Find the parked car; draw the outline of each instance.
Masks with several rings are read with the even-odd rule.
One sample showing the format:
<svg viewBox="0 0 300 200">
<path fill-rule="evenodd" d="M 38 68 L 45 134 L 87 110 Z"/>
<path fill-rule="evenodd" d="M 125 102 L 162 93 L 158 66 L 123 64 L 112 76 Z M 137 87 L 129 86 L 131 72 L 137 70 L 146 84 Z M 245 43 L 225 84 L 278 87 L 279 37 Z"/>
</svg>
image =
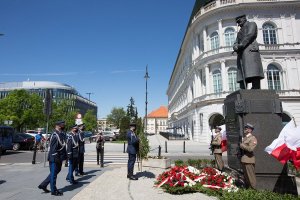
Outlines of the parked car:
<svg viewBox="0 0 300 200">
<path fill-rule="evenodd" d="M 3 155 L 7 150 L 12 150 L 13 148 L 13 137 L 14 129 L 12 127 L 8 126 L 0 126 L 0 139 L 1 151 Z"/>
<path fill-rule="evenodd" d="M 35 142 L 35 138 L 32 136 L 28 134 L 22 133 L 15 133 L 13 136 L 13 150 L 15 151 L 23 149 L 24 150 L 29 150 L 33 149 L 34 144 Z"/>
<path fill-rule="evenodd" d="M 93 136 L 92 132 L 88 131 L 85 131 L 84 134 L 85 141 L 89 141 L 91 144 L 92 140 L 91 136 Z"/>
<path fill-rule="evenodd" d="M 110 131 L 104 131 L 103 134 L 105 140 L 107 141 L 111 141 L 116 140 L 116 134 L 115 136 L 114 132 Z"/>
</svg>

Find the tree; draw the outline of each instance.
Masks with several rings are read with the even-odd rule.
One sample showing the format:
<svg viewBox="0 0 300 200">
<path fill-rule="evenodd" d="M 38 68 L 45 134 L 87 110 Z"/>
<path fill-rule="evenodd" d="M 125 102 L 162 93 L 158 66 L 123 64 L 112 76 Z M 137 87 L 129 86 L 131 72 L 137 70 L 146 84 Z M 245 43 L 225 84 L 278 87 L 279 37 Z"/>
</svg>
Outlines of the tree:
<svg viewBox="0 0 300 200">
<path fill-rule="evenodd" d="M 52 114 L 50 118 L 50 123 L 49 128 L 54 127 L 56 121 L 60 120 L 64 120 L 66 123 L 66 131 L 70 129 L 70 127 L 74 125 L 76 116 L 79 112 L 78 108 L 74 110 L 72 107 L 73 103 L 72 100 L 65 99 L 57 102 L 53 102 L 52 107 Z"/>
<path fill-rule="evenodd" d="M 130 101 L 130 103 L 127 107 L 127 116 L 129 116 L 131 121 L 132 122 L 136 122 L 137 118 L 138 118 L 137 113 L 137 108 L 133 105 L 135 105 L 134 100 L 131 96 Z"/>
<path fill-rule="evenodd" d="M 111 112 L 107 117 L 108 124 L 109 123 L 111 123 L 118 128 L 120 128 L 122 118 L 126 116 L 126 114 L 125 110 L 121 107 L 114 107 L 111 111 Z"/>
<path fill-rule="evenodd" d="M 93 132 L 97 127 L 97 117 L 93 110 L 88 110 L 84 116 L 83 119 L 84 124 L 85 122 L 86 129 L 87 131 L 91 131 Z"/>
<path fill-rule="evenodd" d="M 41 97 L 36 94 L 31 94 L 25 90 L 14 90 L 8 94 L 8 96 L 0 100 L 0 123 L 4 123 L 4 120 L 9 120 L 13 121 L 12 125 L 16 130 L 21 131 L 25 129 L 33 129 L 44 126 L 45 122 L 43 111 L 43 102 Z"/>
</svg>

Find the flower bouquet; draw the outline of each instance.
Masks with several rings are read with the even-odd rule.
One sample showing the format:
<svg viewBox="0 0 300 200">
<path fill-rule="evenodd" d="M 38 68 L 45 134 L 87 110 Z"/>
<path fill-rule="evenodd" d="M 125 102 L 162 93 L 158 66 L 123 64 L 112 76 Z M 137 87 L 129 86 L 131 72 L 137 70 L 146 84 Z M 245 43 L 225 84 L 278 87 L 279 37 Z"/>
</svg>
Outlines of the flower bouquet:
<svg viewBox="0 0 300 200">
<path fill-rule="evenodd" d="M 196 192 L 198 187 L 202 187 L 211 189 L 216 190 L 237 191 L 238 189 L 234 184 L 234 179 L 226 173 L 224 172 L 221 173 L 220 171 L 216 169 L 211 167 L 207 167 L 201 170 L 201 171 L 191 166 L 174 166 L 169 170 L 164 172 L 158 176 L 157 181 L 155 185 L 158 188 L 163 188 L 167 193 L 175 187 L 180 189 L 182 191 L 179 193 L 190 192 Z"/>
</svg>

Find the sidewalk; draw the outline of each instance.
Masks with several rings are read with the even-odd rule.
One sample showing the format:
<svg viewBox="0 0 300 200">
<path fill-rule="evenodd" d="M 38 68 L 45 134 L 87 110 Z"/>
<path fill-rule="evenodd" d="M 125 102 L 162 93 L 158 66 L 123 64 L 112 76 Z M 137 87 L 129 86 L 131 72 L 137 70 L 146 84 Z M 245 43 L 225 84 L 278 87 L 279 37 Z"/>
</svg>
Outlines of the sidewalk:
<svg viewBox="0 0 300 200">
<path fill-rule="evenodd" d="M 143 172 L 137 172 L 137 177 L 139 177 L 139 180 L 135 181 L 130 180 L 126 178 L 127 172 L 127 167 L 118 167 L 104 173 L 91 183 L 73 197 L 72 200 L 94 200 L 98 199 L 119 200 L 119 199 L 126 200 L 140 200 L 138 199 L 149 200 L 157 199 L 164 200 L 175 200 L 179 199 L 200 200 L 198 199 L 205 200 L 218 199 L 214 197 L 209 197 L 201 193 L 197 193 L 180 195 L 172 195 L 164 192 L 160 189 L 154 187 L 154 183 L 158 175 L 164 171 L 163 169 L 143 167 Z"/>
</svg>

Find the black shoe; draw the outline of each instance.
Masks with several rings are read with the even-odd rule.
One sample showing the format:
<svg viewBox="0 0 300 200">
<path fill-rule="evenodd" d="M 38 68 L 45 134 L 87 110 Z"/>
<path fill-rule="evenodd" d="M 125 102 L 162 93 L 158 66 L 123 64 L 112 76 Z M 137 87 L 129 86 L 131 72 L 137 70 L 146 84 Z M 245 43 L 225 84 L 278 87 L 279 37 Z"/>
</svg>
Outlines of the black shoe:
<svg viewBox="0 0 300 200">
<path fill-rule="evenodd" d="M 79 174 L 77 173 L 75 173 L 75 176 L 79 176 Z"/>
<path fill-rule="evenodd" d="M 57 190 L 58 191 L 52 192 L 51 191 L 51 195 L 58 196 L 62 196 L 63 194 L 63 193 Z"/>
<path fill-rule="evenodd" d="M 78 184 L 78 181 L 77 181 L 73 180 L 75 181 L 70 181 L 70 184 Z"/>
<path fill-rule="evenodd" d="M 86 174 L 83 172 L 78 175 L 83 176 Z"/>
<path fill-rule="evenodd" d="M 132 176 L 129 177 L 130 180 L 138 180 L 138 178 L 132 175 Z"/>
<path fill-rule="evenodd" d="M 40 185 L 39 184 L 38 188 L 43 190 L 45 193 L 49 193 L 50 192 L 47 188 Z"/>
</svg>

